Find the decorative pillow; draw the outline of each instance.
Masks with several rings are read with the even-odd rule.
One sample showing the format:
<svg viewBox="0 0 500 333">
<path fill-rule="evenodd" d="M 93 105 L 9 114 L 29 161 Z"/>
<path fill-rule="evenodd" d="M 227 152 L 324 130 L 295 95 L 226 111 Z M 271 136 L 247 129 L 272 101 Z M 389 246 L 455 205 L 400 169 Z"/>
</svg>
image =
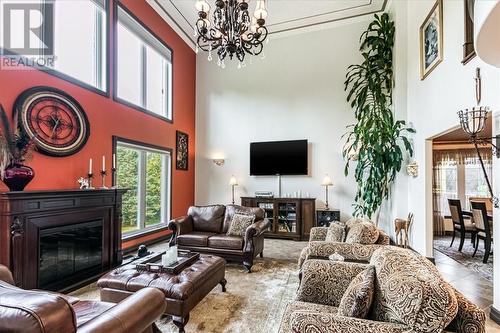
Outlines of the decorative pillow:
<svg viewBox="0 0 500 333">
<path fill-rule="evenodd" d="M 344 227 L 336 223 L 331 223 L 329 227 L 328 228 L 326 236 L 325 241 L 334 242 L 342 242 L 344 238 Z"/>
<path fill-rule="evenodd" d="M 341 299 L 338 309 L 338 315 L 343 316 L 364 319 L 367 317 L 370 310 L 374 295 L 374 288 L 375 270 L 374 266 L 369 266 L 368 268 L 358 274 L 351 282 Z"/>
<path fill-rule="evenodd" d="M 374 244 L 377 242 L 379 235 L 379 231 L 377 227 L 371 222 L 363 221 L 364 222 L 357 223 L 351 226 L 347 233 L 345 243 L 356 244 Z"/>
<path fill-rule="evenodd" d="M 255 215 L 250 215 L 235 213 L 232 218 L 231 223 L 227 232 L 228 237 L 229 236 L 244 236 L 247 228 L 254 223 L 255 219 Z"/>
</svg>

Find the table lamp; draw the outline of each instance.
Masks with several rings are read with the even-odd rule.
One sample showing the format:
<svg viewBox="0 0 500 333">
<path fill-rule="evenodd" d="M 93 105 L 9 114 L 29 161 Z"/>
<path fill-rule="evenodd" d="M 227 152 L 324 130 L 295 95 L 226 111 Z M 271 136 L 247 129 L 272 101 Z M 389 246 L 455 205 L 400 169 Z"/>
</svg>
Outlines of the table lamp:
<svg viewBox="0 0 500 333">
<path fill-rule="evenodd" d="M 229 184 L 231 186 L 232 194 L 232 204 L 235 204 L 235 187 L 238 186 L 238 183 L 236 178 L 233 174 L 230 179 Z"/>
<path fill-rule="evenodd" d="M 328 210 L 329 210 L 328 196 L 328 187 L 333 185 L 331 178 L 330 178 L 327 173 L 324 178 L 321 185 L 324 186 L 325 186 L 325 209 Z"/>
</svg>

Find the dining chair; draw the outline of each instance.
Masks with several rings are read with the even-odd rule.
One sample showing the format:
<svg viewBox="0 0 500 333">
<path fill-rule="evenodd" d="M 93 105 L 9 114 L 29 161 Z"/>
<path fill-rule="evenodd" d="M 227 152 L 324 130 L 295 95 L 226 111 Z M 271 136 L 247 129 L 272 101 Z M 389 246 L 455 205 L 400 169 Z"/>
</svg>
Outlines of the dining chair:
<svg viewBox="0 0 500 333">
<path fill-rule="evenodd" d="M 477 231 L 471 218 L 472 217 L 470 213 L 463 212 L 461 207 L 461 203 L 459 199 L 448 199 L 452 222 L 453 222 L 453 235 L 450 247 L 452 246 L 455 238 L 456 233 L 458 232 L 460 236 L 460 244 L 458 250 L 461 253 L 464 243 L 465 237 L 467 233 L 471 234 L 471 241 L 474 245 Z"/>
<path fill-rule="evenodd" d="M 473 256 L 474 257 L 479 247 L 479 239 L 483 240 L 484 244 L 485 254 L 484 252 L 483 263 L 487 263 L 491 250 L 491 244 L 493 240 L 493 234 L 492 230 L 493 226 L 488 219 L 487 208 L 485 202 L 471 202 L 471 209 L 475 225 L 477 231 L 475 249 Z"/>
</svg>

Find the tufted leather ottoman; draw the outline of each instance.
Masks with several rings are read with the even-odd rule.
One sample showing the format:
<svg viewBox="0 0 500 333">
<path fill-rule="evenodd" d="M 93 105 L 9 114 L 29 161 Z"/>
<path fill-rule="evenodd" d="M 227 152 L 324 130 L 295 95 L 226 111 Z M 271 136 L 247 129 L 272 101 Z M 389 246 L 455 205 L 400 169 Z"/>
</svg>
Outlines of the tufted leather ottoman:
<svg viewBox="0 0 500 333">
<path fill-rule="evenodd" d="M 164 293 L 167 304 L 165 314 L 172 316 L 174 324 L 179 328 L 179 332 L 184 332 L 184 327 L 189 319 L 189 313 L 217 284 L 221 284 L 223 293 L 225 290 L 225 260 L 219 257 L 208 255 L 200 255 L 200 259 L 175 276 L 167 273 L 153 273 L 145 271 L 136 271 L 134 263 L 123 266 L 111 271 L 98 280 L 98 284 L 102 301 L 117 303 L 141 289 L 147 287 L 154 287 L 159 289 Z"/>
</svg>

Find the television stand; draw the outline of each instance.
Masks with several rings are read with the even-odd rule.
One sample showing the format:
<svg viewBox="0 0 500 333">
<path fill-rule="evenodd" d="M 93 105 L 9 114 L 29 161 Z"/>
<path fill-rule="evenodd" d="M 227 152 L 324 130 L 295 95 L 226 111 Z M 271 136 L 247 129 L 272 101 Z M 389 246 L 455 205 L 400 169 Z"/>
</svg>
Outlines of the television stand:
<svg viewBox="0 0 500 333">
<path fill-rule="evenodd" d="M 309 240 L 310 229 L 315 226 L 315 198 L 280 198 L 279 196 L 275 198 L 240 197 L 242 206 L 251 207 L 257 207 L 262 208 L 265 212 L 265 217 L 271 221 L 270 229 L 264 235 L 268 238 L 277 238 L 299 240 Z"/>
</svg>

